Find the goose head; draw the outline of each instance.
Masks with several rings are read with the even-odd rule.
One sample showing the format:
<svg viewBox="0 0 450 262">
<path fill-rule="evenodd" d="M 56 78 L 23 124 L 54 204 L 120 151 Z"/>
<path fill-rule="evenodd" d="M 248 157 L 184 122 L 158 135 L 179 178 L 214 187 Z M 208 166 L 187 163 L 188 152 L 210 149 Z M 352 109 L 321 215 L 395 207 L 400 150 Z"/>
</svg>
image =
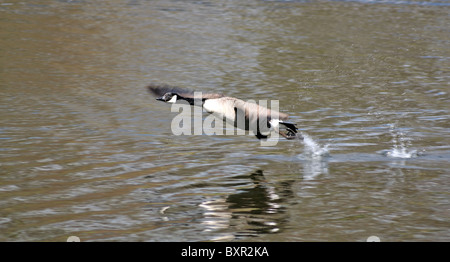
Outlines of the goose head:
<svg viewBox="0 0 450 262">
<path fill-rule="evenodd" d="M 158 98 L 156 98 L 156 100 L 161 101 L 168 103 L 176 103 L 177 100 L 179 95 L 177 93 L 169 92 L 167 93 L 166 93 L 162 96 Z"/>
</svg>

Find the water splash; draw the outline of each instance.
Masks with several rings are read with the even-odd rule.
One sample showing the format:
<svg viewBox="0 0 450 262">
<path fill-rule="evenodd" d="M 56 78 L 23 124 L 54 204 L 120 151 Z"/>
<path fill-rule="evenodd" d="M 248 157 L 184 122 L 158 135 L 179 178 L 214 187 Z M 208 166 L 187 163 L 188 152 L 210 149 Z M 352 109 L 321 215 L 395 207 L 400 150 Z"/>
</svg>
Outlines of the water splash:
<svg viewBox="0 0 450 262">
<path fill-rule="evenodd" d="M 304 152 L 297 157 L 303 164 L 303 178 L 306 180 L 313 180 L 319 175 L 324 174 L 328 174 L 328 161 L 327 157 L 329 156 L 328 145 L 322 146 L 307 134 L 303 132 L 297 136 L 304 146 Z"/>
<path fill-rule="evenodd" d="M 411 139 L 407 137 L 406 136 L 403 132 L 396 130 L 395 124 L 391 124 L 393 125 L 390 125 L 390 134 L 392 135 L 392 139 L 393 147 L 389 150 L 385 152 L 385 155 L 389 157 L 396 158 L 404 158 L 404 159 L 417 157 L 418 153 L 417 154 L 417 150 L 412 150 L 407 147 L 411 147 Z"/>
<path fill-rule="evenodd" d="M 304 147 L 305 149 L 304 154 L 312 158 L 319 158 L 329 156 L 328 144 L 323 146 L 322 146 L 315 141 L 308 135 L 305 133 L 300 133 L 303 137 L 303 141 Z"/>
</svg>

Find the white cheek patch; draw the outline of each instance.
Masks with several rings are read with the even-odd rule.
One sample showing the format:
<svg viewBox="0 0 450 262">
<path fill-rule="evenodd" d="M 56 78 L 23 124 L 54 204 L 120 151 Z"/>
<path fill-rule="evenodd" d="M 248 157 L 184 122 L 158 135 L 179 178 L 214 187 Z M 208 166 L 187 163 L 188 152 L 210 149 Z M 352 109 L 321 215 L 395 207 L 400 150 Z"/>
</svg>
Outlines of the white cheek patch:
<svg viewBox="0 0 450 262">
<path fill-rule="evenodd" d="M 177 97 L 177 95 L 175 95 L 167 102 L 170 103 L 176 103 Z"/>
</svg>

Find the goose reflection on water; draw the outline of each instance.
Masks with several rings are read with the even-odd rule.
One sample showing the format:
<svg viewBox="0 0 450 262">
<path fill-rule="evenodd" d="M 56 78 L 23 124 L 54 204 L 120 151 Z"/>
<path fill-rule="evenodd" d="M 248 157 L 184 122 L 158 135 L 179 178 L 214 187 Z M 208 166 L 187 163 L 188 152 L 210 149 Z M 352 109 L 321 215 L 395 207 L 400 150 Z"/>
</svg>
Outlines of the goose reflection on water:
<svg viewBox="0 0 450 262">
<path fill-rule="evenodd" d="M 279 232 L 287 220 L 287 215 L 283 206 L 284 203 L 294 195 L 291 189 L 293 181 L 283 181 L 274 186 L 267 183 L 262 170 L 257 170 L 250 175 L 254 187 L 240 190 L 238 193 L 230 195 L 225 198 L 204 201 L 199 206 L 205 210 L 202 223 L 205 227 L 204 231 L 214 231 L 222 233 L 213 240 L 228 240 L 263 234 Z"/>
</svg>

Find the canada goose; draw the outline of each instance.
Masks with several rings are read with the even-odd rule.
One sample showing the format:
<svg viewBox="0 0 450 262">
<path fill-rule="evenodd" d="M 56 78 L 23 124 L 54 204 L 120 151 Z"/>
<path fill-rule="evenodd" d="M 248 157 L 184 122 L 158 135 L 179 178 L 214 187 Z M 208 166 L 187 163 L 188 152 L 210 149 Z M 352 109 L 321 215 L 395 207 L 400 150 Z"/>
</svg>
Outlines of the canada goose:
<svg viewBox="0 0 450 262">
<path fill-rule="evenodd" d="M 207 112 L 224 119 L 228 122 L 241 129 L 254 131 L 255 136 L 259 139 L 266 139 L 269 132 L 273 129 L 287 139 L 295 139 L 297 136 L 297 125 L 284 121 L 288 118 L 287 114 L 268 109 L 255 103 L 249 103 L 237 98 L 225 96 L 221 94 L 201 94 L 201 103 L 199 97 L 194 97 L 194 91 L 189 89 L 166 85 L 154 84 L 150 84 L 147 88 L 153 95 L 157 97 L 156 100 L 168 103 L 175 103 L 179 100 L 186 100 L 189 104 L 202 106 Z M 267 124 L 260 127 L 260 121 L 264 121 L 265 118 Z M 281 124 L 286 130 L 286 132 L 279 130 Z"/>
</svg>

